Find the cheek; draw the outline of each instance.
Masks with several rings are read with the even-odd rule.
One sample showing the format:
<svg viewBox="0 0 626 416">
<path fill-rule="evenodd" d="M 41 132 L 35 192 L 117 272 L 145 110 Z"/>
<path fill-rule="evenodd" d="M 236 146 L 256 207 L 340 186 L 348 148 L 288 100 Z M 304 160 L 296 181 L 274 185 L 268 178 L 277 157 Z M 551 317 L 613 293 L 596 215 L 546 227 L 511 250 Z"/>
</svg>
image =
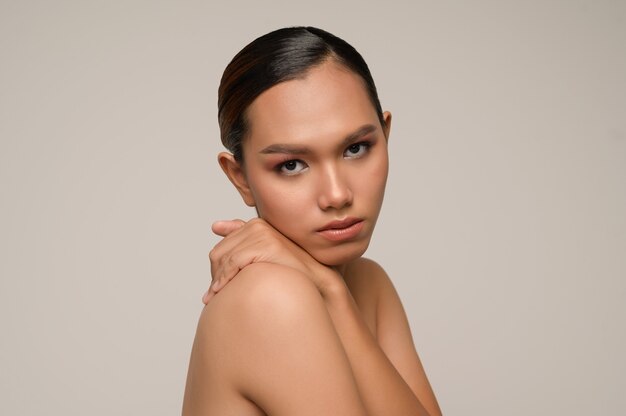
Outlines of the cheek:
<svg viewBox="0 0 626 416">
<path fill-rule="evenodd" d="M 303 217 L 303 213 L 308 211 L 311 204 L 309 192 L 306 186 L 299 184 L 294 181 L 285 180 L 267 175 L 263 177 L 257 175 L 258 180 L 250 183 L 257 209 L 260 216 L 269 222 L 280 231 L 284 233 L 295 224 L 301 223 Z"/>
<path fill-rule="evenodd" d="M 370 203 L 375 204 L 380 204 L 382 201 L 386 184 L 388 172 L 388 161 L 385 154 L 385 157 L 376 158 L 378 160 L 373 160 L 366 170 L 360 172 L 360 176 L 358 182 L 357 181 L 359 194 Z"/>
</svg>

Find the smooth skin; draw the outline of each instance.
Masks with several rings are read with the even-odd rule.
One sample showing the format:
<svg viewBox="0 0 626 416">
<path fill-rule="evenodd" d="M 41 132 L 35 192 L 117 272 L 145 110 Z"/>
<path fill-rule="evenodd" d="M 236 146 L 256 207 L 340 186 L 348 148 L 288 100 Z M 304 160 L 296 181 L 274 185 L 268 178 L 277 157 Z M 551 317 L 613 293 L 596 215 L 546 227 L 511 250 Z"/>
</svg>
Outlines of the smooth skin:
<svg viewBox="0 0 626 416">
<path fill-rule="evenodd" d="M 361 257 L 369 243 L 382 203 L 388 168 L 387 144 L 392 116 L 385 112 L 382 126 L 359 77 L 331 60 L 311 70 L 304 78 L 280 83 L 260 95 L 248 109 L 250 133 L 243 143 L 245 161 L 241 165 L 228 153 L 219 154 L 219 163 L 246 203 L 257 208 L 260 219 L 215 223 L 214 232 L 225 237 L 210 253 L 213 282 L 204 300 L 207 304 L 201 315 L 192 352 L 182 415 L 440 415 L 441 413 L 414 346 L 406 314 L 388 275 L 374 262 Z M 348 217 L 361 219 L 364 225 L 357 236 L 345 241 L 330 241 L 318 231 L 327 223 Z"/>
</svg>

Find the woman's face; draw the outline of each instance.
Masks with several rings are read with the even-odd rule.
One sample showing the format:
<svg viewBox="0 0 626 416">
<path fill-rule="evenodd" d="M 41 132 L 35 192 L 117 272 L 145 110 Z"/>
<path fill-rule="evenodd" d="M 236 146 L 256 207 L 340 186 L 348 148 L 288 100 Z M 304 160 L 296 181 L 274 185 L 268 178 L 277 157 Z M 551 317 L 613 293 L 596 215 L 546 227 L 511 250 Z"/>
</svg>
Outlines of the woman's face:
<svg viewBox="0 0 626 416">
<path fill-rule="evenodd" d="M 382 203 L 388 170 L 387 138 L 391 119 L 389 113 L 385 113 L 386 126 L 384 130 L 365 89 L 364 83 L 359 76 L 331 60 L 307 72 L 304 78 L 280 83 L 261 94 L 248 109 L 249 133 L 243 143 L 244 165 L 240 175 L 242 185 L 238 187 L 247 204 L 255 206 L 260 216 L 322 263 L 329 265 L 341 265 L 362 255 L 368 246 Z"/>
</svg>

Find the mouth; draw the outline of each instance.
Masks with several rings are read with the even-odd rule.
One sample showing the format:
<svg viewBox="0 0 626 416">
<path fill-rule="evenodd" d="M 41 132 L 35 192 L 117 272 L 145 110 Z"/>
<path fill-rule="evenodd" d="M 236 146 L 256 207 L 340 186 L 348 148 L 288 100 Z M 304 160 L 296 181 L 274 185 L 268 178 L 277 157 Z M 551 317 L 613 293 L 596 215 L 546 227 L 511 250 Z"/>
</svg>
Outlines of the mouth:
<svg viewBox="0 0 626 416">
<path fill-rule="evenodd" d="M 352 239 L 358 236 L 364 225 L 364 219 L 350 217 L 345 219 L 333 221 L 327 224 L 323 227 L 317 230 L 317 233 L 329 240 L 334 241 L 342 241 Z"/>
</svg>

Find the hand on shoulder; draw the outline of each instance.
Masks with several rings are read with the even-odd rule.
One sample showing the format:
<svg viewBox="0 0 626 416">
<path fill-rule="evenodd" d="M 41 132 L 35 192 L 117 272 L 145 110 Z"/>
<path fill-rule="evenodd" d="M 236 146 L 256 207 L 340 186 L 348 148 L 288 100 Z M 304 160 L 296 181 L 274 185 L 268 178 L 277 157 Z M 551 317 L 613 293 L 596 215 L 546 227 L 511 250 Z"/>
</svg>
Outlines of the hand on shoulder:
<svg viewBox="0 0 626 416">
<path fill-rule="evenodd" d="M 283 235 L 263 219 L 256 218 L 246 222 L 239 220 L 216 222 L 212 228 L 215 233 L 224 237 L 209 253 L 209 257 L 211 264 L 212 284 L 203 297 L 203 301 L 206 305 L 211 298 L 250 265 L 260 263 L 269 263 L 293 269 L 305 275 L 314 283 L 318 290 L 323 291 L 337 277 L 331 269 L 320 264 L 305 251 Z"/>
<path fill-rule="evenodd" d="M 292 268 L 279 264 L 265 262 L 251 263 L 242 269 L 232 281 L 221 289 L 218 296 L 214 296 L 204 309 L 209 309 L 220 304 L 228 304 L 240 313 L 248 310 L 252 313 L 256 313 L 269 307 L 287 307 L 298 302 L 298 298 L 303 296 L 314 295 L 321 298 L 320 294 L 313 282 L 303 273 Z"/>
</svg>

